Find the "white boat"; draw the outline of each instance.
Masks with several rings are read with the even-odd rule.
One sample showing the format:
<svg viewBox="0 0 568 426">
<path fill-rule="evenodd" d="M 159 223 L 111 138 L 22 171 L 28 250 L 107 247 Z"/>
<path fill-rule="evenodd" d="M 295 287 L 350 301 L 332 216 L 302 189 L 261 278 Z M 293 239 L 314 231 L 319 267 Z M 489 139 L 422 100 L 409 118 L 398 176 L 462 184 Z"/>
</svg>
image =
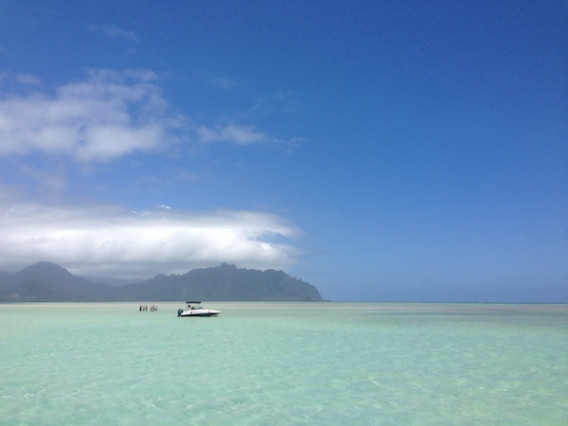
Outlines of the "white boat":
<svg viewBox="0 0 568 426">
<path fill-rule="evenodd" d="M 204 317 L 215 316 L 222 312 L 221 311 L 209 309 L 205 309 L 200 306 L 201 301 L 187 301 L 187 309 L 178 309 L 178 317 Z"/>
</svg>

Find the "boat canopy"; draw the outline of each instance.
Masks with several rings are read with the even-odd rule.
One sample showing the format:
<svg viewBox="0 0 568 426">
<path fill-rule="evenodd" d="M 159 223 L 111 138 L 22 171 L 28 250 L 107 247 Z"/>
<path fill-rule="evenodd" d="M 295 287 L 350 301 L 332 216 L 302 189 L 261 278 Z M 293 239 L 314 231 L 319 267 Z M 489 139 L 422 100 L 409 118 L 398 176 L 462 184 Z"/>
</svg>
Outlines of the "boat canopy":
<svg viewBox="0 0 568 426">
<path fill-rule="evenodd" d="M 199 304 L 202 302 L 200 301 L 188 301 L 185 303 L 190 304 Z"/>
</svg>

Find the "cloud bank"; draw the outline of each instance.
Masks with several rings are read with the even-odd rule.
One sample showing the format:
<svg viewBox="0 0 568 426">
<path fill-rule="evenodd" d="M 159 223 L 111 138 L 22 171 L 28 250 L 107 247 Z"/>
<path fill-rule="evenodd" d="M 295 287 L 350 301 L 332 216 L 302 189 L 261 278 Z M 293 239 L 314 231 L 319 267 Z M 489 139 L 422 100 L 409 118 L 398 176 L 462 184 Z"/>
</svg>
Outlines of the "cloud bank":
<svg viewBox="0 0 568 426">
<path fill-rule="evenodd" d="M 182 273 L 198 267 L 217 265 L 224 262 L 237 264 L 244 267 L 284 269 L 295 261 L 299 254 L 297 249 L 283 241 L 290 240 L 298 234 L 298 230 L 280 217 L 271 214 L 243 211 L 224 211 L 207 214 L 199 214 L 167 208 L 160 208 L 150 211 L 134 212 L 112 206 L 89 208 L 72 208 L 50 207 L 30 204 L 0 206 L 0 254 L 0 269 L 16 270 L 41 260 L 55 262 L 80 275 L 103 276 L 130 280 L 145 279 L 160 273 Z"/>
</svg>

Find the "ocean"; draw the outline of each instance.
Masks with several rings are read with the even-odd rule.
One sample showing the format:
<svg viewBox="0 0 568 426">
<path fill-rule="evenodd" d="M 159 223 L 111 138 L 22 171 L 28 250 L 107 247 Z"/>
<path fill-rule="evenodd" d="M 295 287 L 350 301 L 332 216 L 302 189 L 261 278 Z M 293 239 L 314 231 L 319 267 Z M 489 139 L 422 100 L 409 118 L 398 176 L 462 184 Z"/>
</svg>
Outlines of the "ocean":
<svg viewBox="0 0 568 426">
<path fill-rule="evenodd" d="M 208 302 L 202 306 L 222 310 L 221 316 L 206 318 L 178 318 L 176 312 L 184 303 L 159 303 L 157 311 L 140 312 L 138 303 L 0 304 L 0 425 L 122 425 L 145 424 L 251 425 L 568 425 L 568 305 L 432 304 L 390 303 L 256 303 Z"/>
</svg>

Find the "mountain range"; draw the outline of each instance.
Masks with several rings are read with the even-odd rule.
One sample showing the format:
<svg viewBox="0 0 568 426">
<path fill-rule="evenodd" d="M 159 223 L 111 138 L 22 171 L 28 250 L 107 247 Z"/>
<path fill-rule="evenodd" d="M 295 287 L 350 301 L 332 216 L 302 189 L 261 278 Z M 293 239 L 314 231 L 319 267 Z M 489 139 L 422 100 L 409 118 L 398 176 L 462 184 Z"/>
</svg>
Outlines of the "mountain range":
<svg viewBox="0 0 568 426">
<path fill-rule="evenodd" d="M 195 300 L 220 301 L 324 301 L 316 287 L 281 271 L 271 270 L 262 271 L 253 269 L 238 268 L 234 265 L 223 264 L 217 267 L 196 269 L 181 275 L 159 275 L 144 281 L 123 286 L 112 286 L 73 275 L 63 267 L 50 262 L 39 262 L 14 274 L 0 273 L 0 302 L 92 302 L 115 301 L 176 301 Z"/>
</svg>

